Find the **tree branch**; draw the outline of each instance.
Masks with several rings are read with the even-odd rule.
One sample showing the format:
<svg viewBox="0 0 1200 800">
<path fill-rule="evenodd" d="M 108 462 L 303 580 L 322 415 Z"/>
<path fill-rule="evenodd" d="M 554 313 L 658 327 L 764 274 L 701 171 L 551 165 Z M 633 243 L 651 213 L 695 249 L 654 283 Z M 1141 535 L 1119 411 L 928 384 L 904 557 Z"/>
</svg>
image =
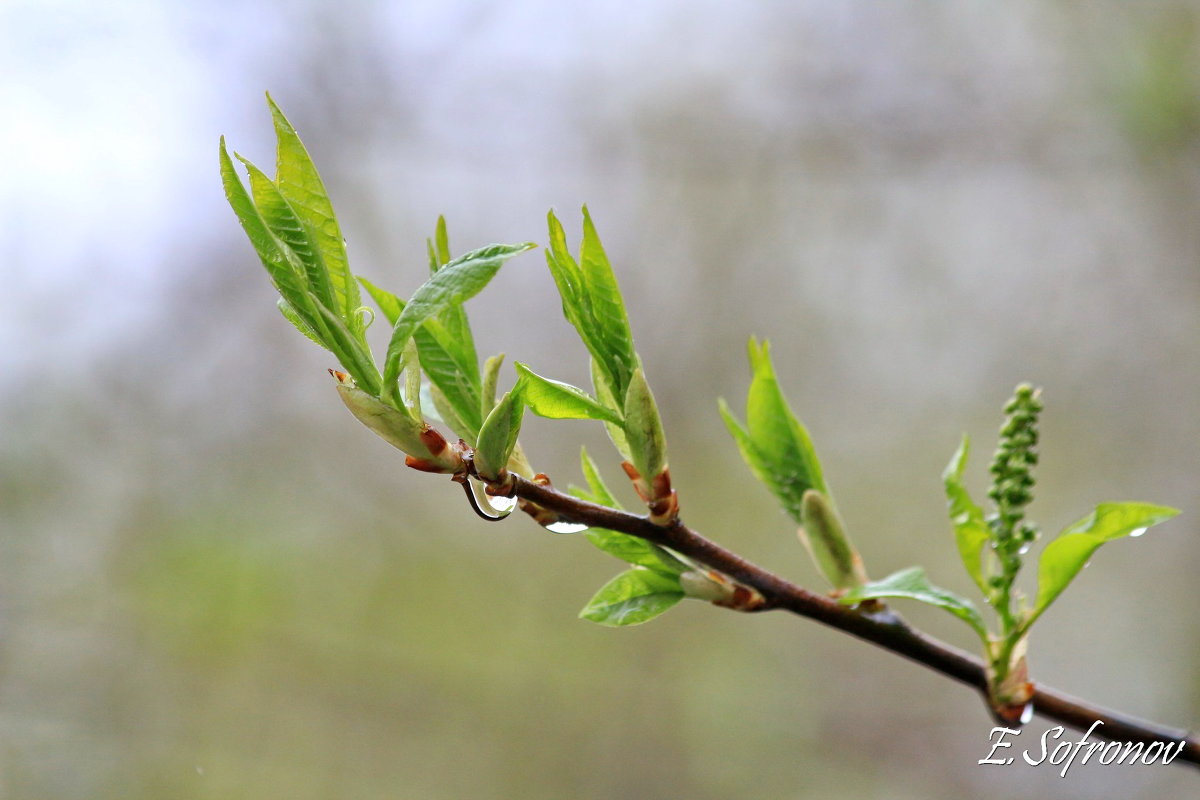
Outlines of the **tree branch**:
<svg viewBox="0 0 1200 800">
<path fill-rule="evenodd" d="M 665 527 L 651 523 L 647 518 L 587 502 L 513 474 L 511 487 L 515 495 L 557 513 L 564 520 L 632 535 L 676 551 L 757 590 L 767 601 L 759 610 L 781 609 L 825 624 L 896 653 L 976 689 L 986 697 L 987 685 L 983 661 L 912 628 L 890 609 L 870 611 L 849 607 L 796 585 L 760 567 L 691 530 L 681 522 Z M 1085 732 L 1098 721 L 1103 723 L 1093 735 L 1120 742 L 1185 742 L 1177 760 L 1200 767 L 1200 739 L 1188 732 L 1137 719 L 1087 703 L 1048 687 L 1036 687 L 1033 700 L 1035 714 Z"/>
</svg>

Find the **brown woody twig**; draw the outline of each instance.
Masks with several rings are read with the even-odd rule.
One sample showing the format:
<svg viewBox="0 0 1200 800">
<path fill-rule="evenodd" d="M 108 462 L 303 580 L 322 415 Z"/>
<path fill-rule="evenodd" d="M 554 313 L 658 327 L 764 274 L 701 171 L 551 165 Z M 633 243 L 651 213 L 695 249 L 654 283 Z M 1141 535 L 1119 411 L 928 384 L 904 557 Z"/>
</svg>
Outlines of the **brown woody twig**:
<svg viewBox="0 0 1200 800">
<path fill-rule="evenodd" d="M 907 658 L 987 694 L 984 662 L 911 627 L 900 617 L 887 608 L 871 610 L 849 607 L 796 585 L 756 565 L 695 532 L 678 520 L 670 526 L 658 526 L 647 518 L 581 500 L 513 474 L 512 491 L 518 497 L 556 513 L 562 520 L 629 534 L 670 549 L 718 571 L 762 594 L 766 603 L 753 610 L 780 609 L 821 622 Z M 1184 741 L 1177 760 L 1200 767 L 1200 740 L 1189 732 L 1139 720 L 1080 700 L 1048 687 L 1036 687 L 1033 698 L 1034 713 L 1078 730 L 1087 731 L 1098 721 L 1103 723 L 1093 734 L 1115 741 L 1140 743 Z"/>
</svg>

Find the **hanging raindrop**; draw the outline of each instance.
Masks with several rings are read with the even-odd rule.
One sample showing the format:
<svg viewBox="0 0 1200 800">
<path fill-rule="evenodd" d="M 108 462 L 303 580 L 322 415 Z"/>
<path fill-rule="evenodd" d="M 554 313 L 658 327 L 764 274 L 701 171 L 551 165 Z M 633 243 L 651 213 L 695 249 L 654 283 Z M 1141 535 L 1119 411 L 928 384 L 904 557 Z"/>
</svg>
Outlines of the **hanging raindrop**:
<svg viewBox="0 0 1200 800">
<path fill-rule="evenodd" d="M 487 503 L 493 510 L 499 513 L 506 514 L 511 513 L 517 504 L 517 499 L 515 496 L 511 497 L 489 495 L 485 491 L 484 496 L 486 497 Z"/>
<path fill-rule="evenodd" d="M 558 521 L 544 526 L 549 531 L 558 534 L 567 534 L 578 533 L 587 530 L 588 526 L 583 524 L 562 521 Z"/>
<path fill-rule="evenodd" d="M 492 497 L 485 494 L 482 489 L 477 489 L 475 483 L 464 475 L 455 477 L 454 480 L 462 485 L 465 493 L 472 508 L 478 516 L 487 521 L 499 521 L 508 517 L 517 504 L 515 498 L 497 497 Z M 503 513 L 495 515 L 489 513 L 485 510 L 485 506 Z M 481 503 L 479 497 L 482 493 L 485 500 Z"/>
</svg>

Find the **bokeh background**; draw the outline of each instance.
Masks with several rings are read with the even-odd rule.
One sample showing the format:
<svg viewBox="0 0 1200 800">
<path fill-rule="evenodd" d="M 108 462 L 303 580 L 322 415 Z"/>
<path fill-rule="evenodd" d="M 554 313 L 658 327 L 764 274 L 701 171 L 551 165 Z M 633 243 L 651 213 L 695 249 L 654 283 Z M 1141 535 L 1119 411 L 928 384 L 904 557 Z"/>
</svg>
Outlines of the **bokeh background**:
<svg viewBox="0 0 1200 800">
<path fill-rule="evenodd" d="M 333 363 L 279 318 L 269 284 L 220 192 L 217 136 L 265 167 L 273 161 L 267 89 L 295 122 L 325 177 L 358 271 L 405 295 L 423 279 L 425 236 L 445 213 L 456 252 L 495 241 L 545 240 L 544 213 L 554 206 L 577 238 L 579 205 L 588 203 L 619 274 L 637 340 L 668 424 L 672 469 L 690 524 L 802 584 L 820 586 L 787 521 L 742 465 L 715 411 L 718 395 L 743 408 L 746 337 L 769 336 L 785 388 L 813 433 L 841 507 L 874 575 L 922 562 L 937 583 L 968 593 L 945 519 L 938 475 L 964 431 L 977 441 L 970 475 L 981 496 L 1000 406 L 1020 379 L 1045 386 L 1043 465 L 1035 517 L 1052 532 L 1104 500 L 1139 499 L 1183 507 L 1185 515 L 1140 540 L 1110 544 L 1038 627 L 1030 648 L 1034 678 L 1081 696 L 1183 728 L 1200 720 L 1198 331 L 1200 322 L 1200 3 L 786 3 L 320 2 L 316 0 L 178 3 L 9 0 L 0 6 L 0 790 L 2 798 L 726 798 L 1185 797 L 1196 791 L 1192 769 L 1151 767 L 981 767 L 991 723 L 973 692 L 839 633 L 783 615 L 740 616 L 691 601 L 643 628 L 611 631 L 575 619 L 578 608 L 621 566 L 577 537 L 548 535 L 527 521 L 481 524 L 449 481 L 415 473 L 343 411 L 324 371 Z M 514 260 L 470 307 L 481 352 L 503 351 L 565 381 L 587 384 L 585 352 L 564 320 L 540 254 Z M 595 424 L 532 420 L 522 438 L 535 464 L 562 484 L 579 481 L 578 446 L 587 443 L 615 486 L 621 473 Z M 974 647 L 968 629 L 938 611 L 904 607 L 911 620 L 963 647 Z M 1048 724 L 1036 720 L 1020 745 L 1032 748 Z"/>
</svg>

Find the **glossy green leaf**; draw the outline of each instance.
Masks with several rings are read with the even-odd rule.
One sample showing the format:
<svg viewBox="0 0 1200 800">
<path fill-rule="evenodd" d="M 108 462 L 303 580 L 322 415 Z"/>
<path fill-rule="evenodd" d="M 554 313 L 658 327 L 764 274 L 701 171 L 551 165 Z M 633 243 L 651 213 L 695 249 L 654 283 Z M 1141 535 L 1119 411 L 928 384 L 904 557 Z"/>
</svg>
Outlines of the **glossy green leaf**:
<svg viewBox="0 0 1200 800">
<path fill-rule="evenodd" d="M 971 498 L 962 481 L 969 451 L 969 439 L 964 435 L 958 448 L 944 471 L 942 476 L 948 501 L 949 515 L 954 528 L 957 547 L 962 562 L 969 575 L 986 597 L 990 593 L 983 571 L 983 554 L 991 533 L 983 511 Z"/>
<path fill-rule="evenodd" d="M 897 572 L 883 579 L 854 588 L 838 599 L 842 604 L 853 605 L 869 599 L 900 598 L 914 599 L 946 610 L 969 624 L 986 644 L 988 634 L 982 618 L 971 602 L 954 593 L 929 584 L 922 567 L 912 567 Z"/>
<path fill-rule="evenodd" d="M 1148 528 L 1176 516 L 1180 511 L 1168 507 L 1136 502 L 1102 503 L 1089 515 L 1064 529 L 1041 553 L 1038 570 L 1038 590 L 1034 608 L 1022 629 L 1027 629 L 1061 593 L 1087 563 L 1096 549 L 1106 542 L 1127 536 L 1139 536 Z"/>
<path fill-rule="evenodd" d="M 302 265 L 308 290 L 327 308 L 336 312 L 337 308 L 333 296 L 333 291 L 322 255 L 295 211 L 273 181 L 253 164 L 240 156 L 236 156 L 242 163 L 247 171 L 252 197 L 264 221 L 275 235 L 294 255 Z"/>
<path fill-rule="evenodd" d="M 516 444 L 521 425 L 524 408 L 522 395 L 523 387 L 519 384 L 503 396 L 484 421 L 479 433 L 478 443 L 475 449 L 475 466 L 481 477 L 494 481 L 500 479 Z"/>
<path fill-rule="evenodd" d="M 550 248 L 546 252 L 547 262 L 561 296 L 564 315 L 577 331 L 617 398 L 623 398 L 637 361 L 622 298 L 614 275 L 589 214 L 585 206 L 583 232 L 578 263 L 570 254 L 562 226 L 552 211 L 548 214 Z"/>
<path fill-rule="evenodd" d="M 799 529 L 800 538 L 818 569 L 836 589 L 846 589 L 865 584 L 868 580 L 860 557 L 846 534 L 840 516 L 827 498 L 815 489 L 804 492 L 802 500 L 802 515 L 803 523 Z"/>
<path fill-rule="evenodd" d="M 277 140 L 277 155 L 275 183 L 296 213 L 316 245 L 323 263 L 327 269 L 328 281 L 334 293 L 332 308 L 356 336 L 361 336 L 364 327 L 358 312 L 361 302 L 357 284 L 350 271 L 343 237 L 325 187 L 307 151 L 292 125 L 268 94 L 267 98 L 272 114 Z"/>
<path fill-rule="evenodd" d="M 580 613 L 580 617 L 603 625 L 617 627 L 644 623 L 668 610 L 685 597 L 677 577 L 646 569 L 635 567 L 617 576 L 598 591 Z"/>
<path fill-rule="evenodd" d="M 234 211 L 273 283 L 285 301 L 319 334 L 324 333 L 324 327 L 307 290 L 307 284 L 302 265 L 268 227 L 237 174 L 222 137 L 220 141 L 219 153 L 222 181 L 227 199 Z"/>
<path fill-rule="evenodd" d="M 719 405 L 722 416 L 746 462 L 753 472 L 775 495 L 789 515 L 799 524 L 803 524 L 801 501 L 806 490 L 814 489 L 829 497 L 818 458 L 807 430 L 793 414 L 777 382 L 769 354 L 769 344 L 751 338 L 748 349 L 752 375 L 747 401 L 746 424 L 741 426 L 723 400 Z"/>
<path fill-rule="evenodd" d="M 545 252 L 548 266 L 561 297 L 564 316 L 575 328 L 589 351 L 594 354 L 598 347 L 596 343 L 591 322 L 591 313 L 581 271 L 568 249 L 564 229 L 552 210 L 548 213 L 549 247 Z"/>
<path fill-rule="evenodd" d="M 464 302 L 482 290 L 496 273 L 505 261 L 535 246 L 532 242 L 515 245 L 493 245 L 470 252 L 446 265 L 429 278 L 414 294 L 405 306 L 395 324 L 385 360 L 384 385 L 385 396 L 394 396 L 399 375 L 399 361 L 404 348 L 408 341 L 425 322 L 451 305 Z"/>
<path fill-rule="evenodd" d="M 667 467 L 667 455 L 665 435 L 654 398 L 641 369 L 636 369 L 631 377 L 624 405 L 625 422 L 623 427 L 630 452 L 632 463 L 648 484 Z"/>
<path fill-rule="evenodd" d="M 535 373 L 522 363 L 516 362 L 514 366 L 524 381 L 524 397 L 526 404 L 533 413 L 546 418 L 555 419 L 597 419 L 619 424 L 623 421 L 615 411 L 602 405 L 579 388 L 568 384 L 546 378 Z"/>
</svg>

